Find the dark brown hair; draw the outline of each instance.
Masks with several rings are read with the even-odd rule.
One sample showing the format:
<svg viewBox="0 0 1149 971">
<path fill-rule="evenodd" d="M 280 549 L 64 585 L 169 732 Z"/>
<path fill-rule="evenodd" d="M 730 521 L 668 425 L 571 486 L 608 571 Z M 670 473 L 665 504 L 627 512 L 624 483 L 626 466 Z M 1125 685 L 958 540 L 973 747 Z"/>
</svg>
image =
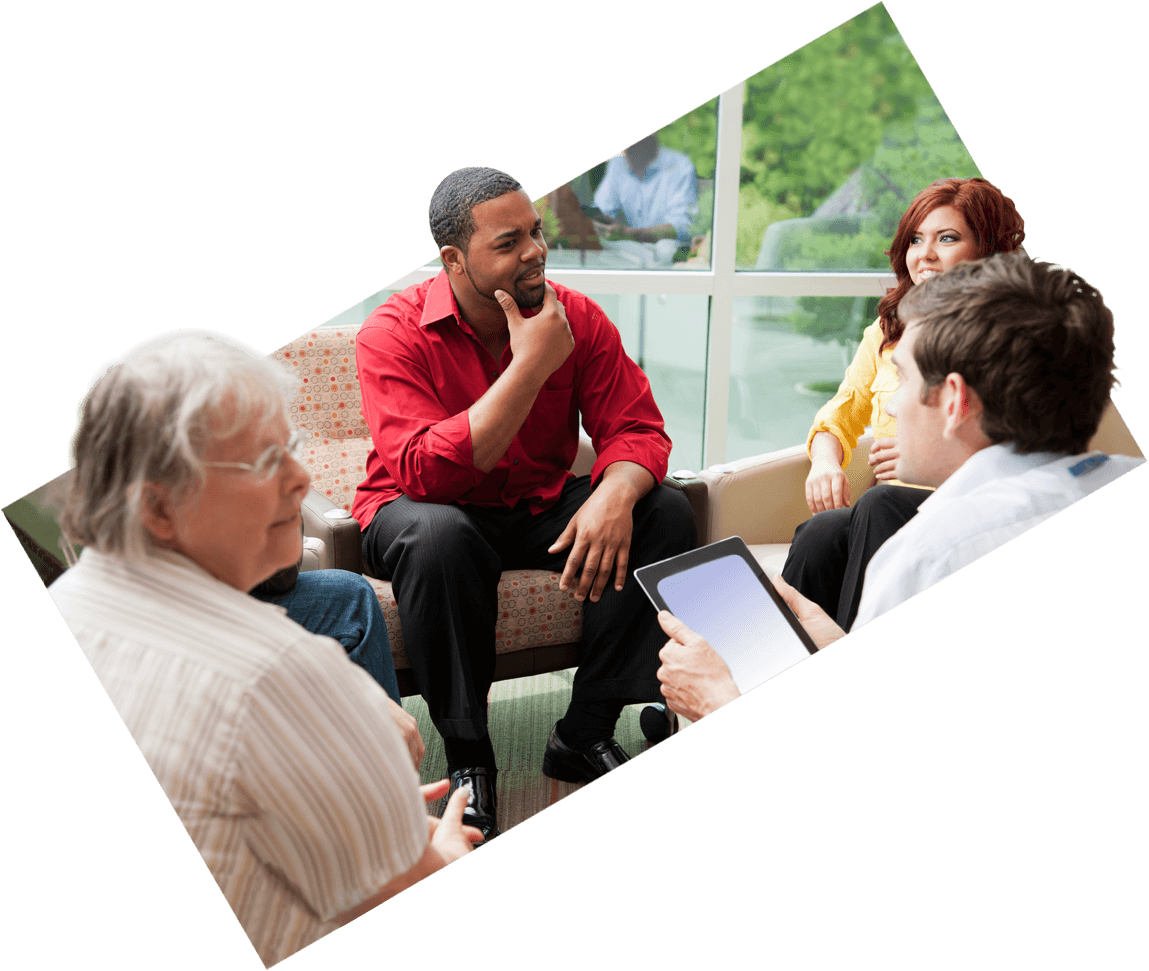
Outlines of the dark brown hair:
<svg viewBox="0 0 1149 971">
<path fill-rule="evenodd" d="M 1023 220 L 1017 212 L 1011 199 L 1003 195 L 994 185 L 982 178 L 944 178 L 932 183 L 919 193 L 902 217 L 890 249 L 886 253 L 898 282 L 880 302 L 878 307 L 883 337 L 880 351 L 896 343 L 905 327 L 898 315 L 898 305 L 914 285 L 909 274 L 906 258 L 912 237 L 923 220 L 938 207 L 950 206 L 959 212 L 974 234 L 979 258 L 1001 252 L 1013 252 L 1020 247 L 1025 236 Z"/>
<path fill-rule="evenodd" d="M 1086 450 L 1099 425 L 1113 386 L 1113 317 L 1097 291 L 1073 271 L 1012 253 L 961 263 L 913 288 L 901 302 L 900 313 L 915 326 L 914 359 L 923 379 L 923 400 L 952 373 L 959 373 L 980 398 L 984 408 L 981 421 L 983 433 L 994 443 L 1012 442 L 1019 453 L 1047 451 L 1075 454 Z"/>
</svg>

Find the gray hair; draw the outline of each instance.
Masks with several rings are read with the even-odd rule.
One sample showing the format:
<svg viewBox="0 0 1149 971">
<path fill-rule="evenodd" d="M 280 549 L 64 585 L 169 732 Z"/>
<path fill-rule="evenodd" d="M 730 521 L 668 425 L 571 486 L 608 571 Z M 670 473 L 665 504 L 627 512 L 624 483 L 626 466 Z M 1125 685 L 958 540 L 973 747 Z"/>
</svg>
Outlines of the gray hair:
<svg viewBox="0 0 1149 971">
<path fill-rule="evenodd" d="M 254 421 L 264 423 L 284 414 L 293 389 L 290 375 L 280 367 L 215 338 L 201 335 L 163 340 L 146 347 L 112 368 L 96 383 L 82 405 L 80 423 L 72 444 L 75 463 L 60 526 L 68 541 L 136 561 L 146 555 L 151 541 L 140 514 L 148 482 L 166 486 L 177 503 L 198 491 L 204 483 L 203 457 L 211 442 L 226 439 Z"/>
</svg>

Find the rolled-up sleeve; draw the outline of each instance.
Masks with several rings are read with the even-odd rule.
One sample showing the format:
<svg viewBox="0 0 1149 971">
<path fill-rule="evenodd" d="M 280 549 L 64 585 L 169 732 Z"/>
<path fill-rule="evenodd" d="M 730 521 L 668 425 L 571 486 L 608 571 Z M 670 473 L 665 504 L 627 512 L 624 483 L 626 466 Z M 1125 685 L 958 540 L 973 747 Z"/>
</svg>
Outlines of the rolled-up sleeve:
<svg viewBox="0 0 1149 971">
<path fill-rule="evenodd" d="M 848 467 L 854 449 L 872 415 L 872 388 L 877 372 L 880 356 L 878 351 L 882 337 L 880 322 L 875 322 L 864 330 L 863 338 L 835 396 L 817 412 L 807 440 L 807 451 L 809 452 L 814 436 L 820 432 L 829 432 L 837 438 L 843 449 L 842 468 Z"/>
<path fill-rule="evenodd" d="M 654 400 L 646 374 L 625 354 L 618 331 L 598 305 L 588 298 L 580 297 L 587 303 L 587 331 L 581 338 L 580 381 L 578 400 L 583 426 L 591 437 L 597 458 L 592 469 L 592 482 L 597 483 L 608 465 L 619 461 L 634 462 L 648 470 L 658 483 L 666 474 L 672 443 L 665 430 L 663 418 Z"/>
<path fill-rule="evenodd" d="M 384 468 L 406 495 L 416 501 L 447 503 L 458 498 L 482 480 L 485 474 L 474 466 L 468 410 L 452 413 L 444 406 L 436 386 L 436 377 L 423 349 L 403 340 L 384 306 L 379 326 L 362 329 L 356 344 L 356 359 L 362 393 L 363 416 L 369 428 L 373 446 Z"/>
</svg>

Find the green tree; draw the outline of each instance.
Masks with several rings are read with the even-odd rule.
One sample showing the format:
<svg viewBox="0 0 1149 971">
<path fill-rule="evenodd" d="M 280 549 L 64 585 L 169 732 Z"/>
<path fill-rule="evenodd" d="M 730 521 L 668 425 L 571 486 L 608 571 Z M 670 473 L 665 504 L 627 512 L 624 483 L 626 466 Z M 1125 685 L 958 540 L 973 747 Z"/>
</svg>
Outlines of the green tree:
<svg viewBox="0 0 1149 971">
<path fill-rule="evenodd" d="M 889 266 L 886 254 L 905 209 L 921 189 L 940 177 L 968 178 L 981 174 L 934 96 L 923 97 L 913 122 L 891 125 L 871 157 L 859 167 L 861 216 L 856 217 L 856 229 L 851 232 L 804 232 L 786 237 L 779 251 L 779 266 L 788 269 L 848 269 L 885 268 Z M 876 316 L 878 299 L 844 300 L 840 298 L 799 298 L 787 324 L 795 331 L 823 340 L 834 340 L 852 349 L 860 340 L 862 331 Z"/>
<path fill-rule="evenodd" d="M 793 217 L 807 216 L 867 158 L 873 154 L 889 125 L 913 120 L 920 97 L 933 93 L 881 3 L 825 34 L 747 80 L 743 113 L 743 138 L 740 184 L 752 186 L 760 199 L 787 207 Z"/>
<path fill-rule="evenodd" d="M 681 152 L 689 157 L 693 163 L 698 179 L 713 180 L 716 164 L 717 124 L 718 99 L 714 98 L 659 130 L 659 141 L 663 146 Z"/>
</svg>

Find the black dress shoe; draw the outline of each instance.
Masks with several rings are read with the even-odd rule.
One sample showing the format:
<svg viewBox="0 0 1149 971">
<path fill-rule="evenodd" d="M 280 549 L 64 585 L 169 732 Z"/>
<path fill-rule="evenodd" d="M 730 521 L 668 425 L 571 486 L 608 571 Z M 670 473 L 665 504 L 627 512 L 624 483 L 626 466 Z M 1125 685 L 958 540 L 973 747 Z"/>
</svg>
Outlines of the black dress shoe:
<svg viewBox="0 0 1149 971">
<path fill-rule="evenodd" d="M 630 759 L 614 738 L 595 743 L 584 751 L 573 750 L 560 739 L 557 723 L 550 737 L 544 754 L 542 771 L 548 777 L 568 782 L 593 781 Z"/>
<path fill-rule="evenodd" d="M 451 773 L 448 799 L 459 788 L 465 785 L 470 787 L 471 793 L 463 815 L 463 824 L 475 827 L 482 832 L 486 842 L 498 836 L 500 832 L 497 823 L 497 800 L 493 775 L 486 767 L 463 768 Z"/>
<path fill-rule="evenodd" d="M 664 703 L 654 703 L 645 707 L 640 714 L 640 727 L 644 735 L 651 744 L 656 744 L 664 740 L 677 732 L 679 728 L 678 716 L 667 708 Z"/>
</svg>

